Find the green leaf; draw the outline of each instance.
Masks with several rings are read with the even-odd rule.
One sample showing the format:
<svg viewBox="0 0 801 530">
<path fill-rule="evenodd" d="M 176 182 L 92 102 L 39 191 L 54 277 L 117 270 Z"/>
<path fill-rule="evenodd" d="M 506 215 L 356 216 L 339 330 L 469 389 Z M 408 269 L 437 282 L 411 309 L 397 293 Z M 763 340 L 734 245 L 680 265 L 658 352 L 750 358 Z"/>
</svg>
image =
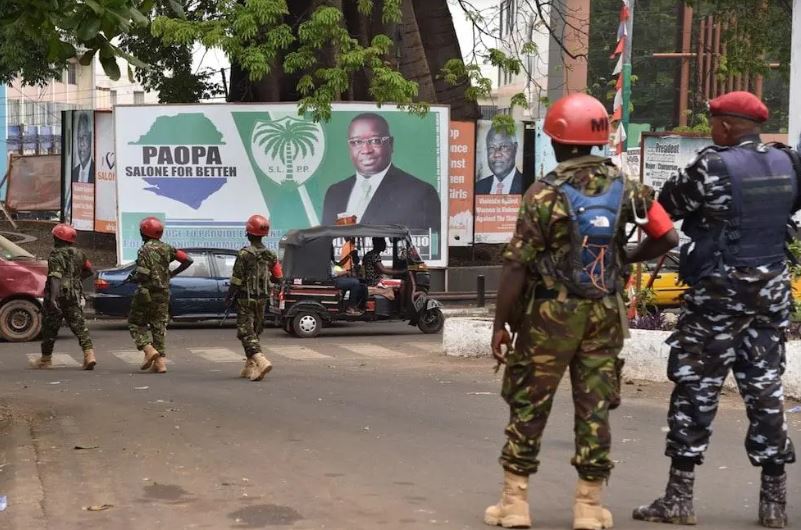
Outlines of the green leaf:
<svg viewBox="0 0 801 530">
<path fill-rule="evenodd" d="M 116 57 L 101 57 L 100 61 L 104 71 L 110 79 L 115 81 L 119 80 L 121 75 L 119 65 L 117 64 Z"/>
<path fill-rule="evenodd" d="M 100 30 L 102 19 L 98 17 L 85 17 L 78 26 L 77 31 L 78 39 L 82 42 L 86 42 L 96 37 Z"/>
<path fill-rule="evenodd" d="M 88 50 L 80 57 L 79 62 L 82 66 L 87 66 L 91 65 L 93 58 L 97 51 L 97 48 L 93 48 Z"/>
<path fill-rule="evenodd" d="M 168 0 L 170 6 L 174 13 L 180 18 L 184 19 L 186 16 L 184 9 L 181 3 L 176 0 Z"/>
<path fill-rule="evenodd" d="M 132 20 L 136 23 L 143 26 L 150 24 L 150 19 L 143 15 L 140 11 L 135 8 L 130 8 L 129 12 Z"/>
<path fill-rule="evenodd" d="M 98 15 L 102 15 L 105 9 L 104 7 L 99 4 L 96 0 L 85 0 L 84 3 L 88 6 Z"/>
<path fill-rule="evenodd" d="M 118 47 L 112 45 L 114 52 L 136 68 L 148 68 L 148 64 L 142 61 Z"/>
</svg>

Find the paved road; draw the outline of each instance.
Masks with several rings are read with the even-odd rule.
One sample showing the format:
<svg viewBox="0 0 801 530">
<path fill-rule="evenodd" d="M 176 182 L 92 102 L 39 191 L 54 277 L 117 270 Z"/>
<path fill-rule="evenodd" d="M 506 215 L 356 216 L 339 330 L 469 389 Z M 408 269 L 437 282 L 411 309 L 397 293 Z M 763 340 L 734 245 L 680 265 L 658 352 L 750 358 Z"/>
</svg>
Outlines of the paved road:
<svg viewBox="0 0 801 530">
<path fill-rule="evenodd" d="M 414 529 L 423 528 L 480 529 L 482 509 L 498 497 L 501 473 L 496 461 L 507 411 L 497 393 L 500 381 L 487 360 L 452 360 L 439 354 L 439 337 L 426 336 L 406 325 L 348 325 L 332 329 L 316 340 L 296 340 L 276 329 L 267 329 L 263 338 L 276 368 L 262 384 L 237 379 L 242 360 L 232 327 L 181 325 L 168 332 L 170 368 L 166 375 L 140 374 L 125 327 L 119 322 L 95 322 L 92 327 L 100 363 L 94 372 L 79 371 L 77 345 L 64 328 L 56 349 L 61 367 L 45 372 L 26 369 L 26 354 L 36 355 L 37 344 L 0 344 L 0 399 L 5 417 L 0 421 L 0 495 L 8 495 L 9 508 L 0 514 L 0 529 L 180 529 L 185 528 Z M 614 457 L 617 463 L 608 498 L 619 529 L 661 528 L 629 520 L 630 508 L 653 497 L 662 489 L 668 462 L 662 455 L 666 385 L 625 385 L 625 403 L 614 417 Z M 746 461 L 741 442 L 747 424 L 739 402 L 730 395 L 720 410 L 710 457 L 699 473 L 697 507 L 702 529 L 754 528 L 759 474 Z M 569 528 L 575 474 L 569 463 L 572 450 L 572 411 L 564 385 L 545 436 L 542 471 L 532 480 L 531 499 L 537 528 Z M 790 467 L 790 515 L 797 528 L 801 523 L 801 466 Z M 790 415 L 792 436 L 801 444 L 801 414 Z M 112 506 L 96 513 L 83 508 Z"/>
</svg>

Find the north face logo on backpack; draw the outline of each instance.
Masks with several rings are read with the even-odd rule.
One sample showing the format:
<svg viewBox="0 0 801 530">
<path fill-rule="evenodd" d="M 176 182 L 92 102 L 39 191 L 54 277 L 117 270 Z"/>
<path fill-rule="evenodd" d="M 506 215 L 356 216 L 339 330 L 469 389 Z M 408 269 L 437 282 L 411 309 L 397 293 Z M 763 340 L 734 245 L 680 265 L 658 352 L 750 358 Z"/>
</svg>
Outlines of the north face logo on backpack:
<svg viewBox="0 0 801 530">
<path fill-rule="evenodd" d="M 599 228 L 610 228 L 610 220 L 606 217 L 602 216 L 598 216 L 593 219 L 590 222 L 594 227 Z"/>
</svg>

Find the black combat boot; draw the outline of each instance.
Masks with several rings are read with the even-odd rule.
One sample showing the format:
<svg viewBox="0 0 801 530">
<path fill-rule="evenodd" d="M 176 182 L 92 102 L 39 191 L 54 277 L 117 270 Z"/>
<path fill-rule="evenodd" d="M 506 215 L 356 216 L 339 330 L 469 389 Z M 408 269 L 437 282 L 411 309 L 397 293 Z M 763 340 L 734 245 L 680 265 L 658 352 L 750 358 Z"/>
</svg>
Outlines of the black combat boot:
<svg viewBox="0 0 801 530">
<path fill-rule="evenodd" d="M 660 522 L 673 524 L 696 525 L 696 517 L 694 512 L 693 501 L 694 471 L 682 471 L 671 466 L 669 479 L 664 496 L 657 499 L 649 505 L 640 506 L 633 511 L 633 519 L 651 522 Z"/>
<path fill-rule="evenodd" d="M 760 499 L 759 508 L 759 520 L 761 525 L 768 528 L 784 528 L 787 524 L 787 517 L 785 509 L 786 501 L 786 473 L 776 476 L 767 475 L 763 473 L 761 479 Z"/>
</svg>

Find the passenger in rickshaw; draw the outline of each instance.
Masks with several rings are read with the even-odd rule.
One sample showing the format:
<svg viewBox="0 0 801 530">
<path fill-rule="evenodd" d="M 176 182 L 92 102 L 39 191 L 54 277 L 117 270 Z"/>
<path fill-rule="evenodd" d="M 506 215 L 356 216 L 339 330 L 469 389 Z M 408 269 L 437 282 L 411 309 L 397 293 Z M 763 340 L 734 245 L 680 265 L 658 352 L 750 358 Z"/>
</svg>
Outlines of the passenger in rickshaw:
<svg viewBox="0 0 801 530">
<path fill-rule="evenodd" d="M 397 283 L 399 280 L 384 283 L 385 276 L 389 276 L 402 274 L 406 271 L 400 271 L 389 268 L 383 265 L 381 255 L 387 248 L 386 240 L 383 238 L 372 238 L 373 245 L 373 249 L 365 254 L 363 260 L 364 275 L 368 286 L 368 295 L 380 295 L 391 300 L 395 300 L 397 289 L 402 296 L 404 283 L 401 279 L 397 285 L 385 285 L 392 283 Z"/>
<path fill-rule="evenodd" d="M 346 303 L 345 314 L 352 316 L 357 316 L 362 314 L 361 306 L 366 300 L 368 295 L 366 286 L 356 276 L 356 272 L 358 268 L 358 251 L 355 247 L 355 240 L 349 238 L 346 242 L 346 247 L 351 249 L 339 262 L 335 258 L 333 246 L 331 252 L 332 269 L 333 280 L 336 287 L 346 293 L 348 293 Z"/>
</svg>

